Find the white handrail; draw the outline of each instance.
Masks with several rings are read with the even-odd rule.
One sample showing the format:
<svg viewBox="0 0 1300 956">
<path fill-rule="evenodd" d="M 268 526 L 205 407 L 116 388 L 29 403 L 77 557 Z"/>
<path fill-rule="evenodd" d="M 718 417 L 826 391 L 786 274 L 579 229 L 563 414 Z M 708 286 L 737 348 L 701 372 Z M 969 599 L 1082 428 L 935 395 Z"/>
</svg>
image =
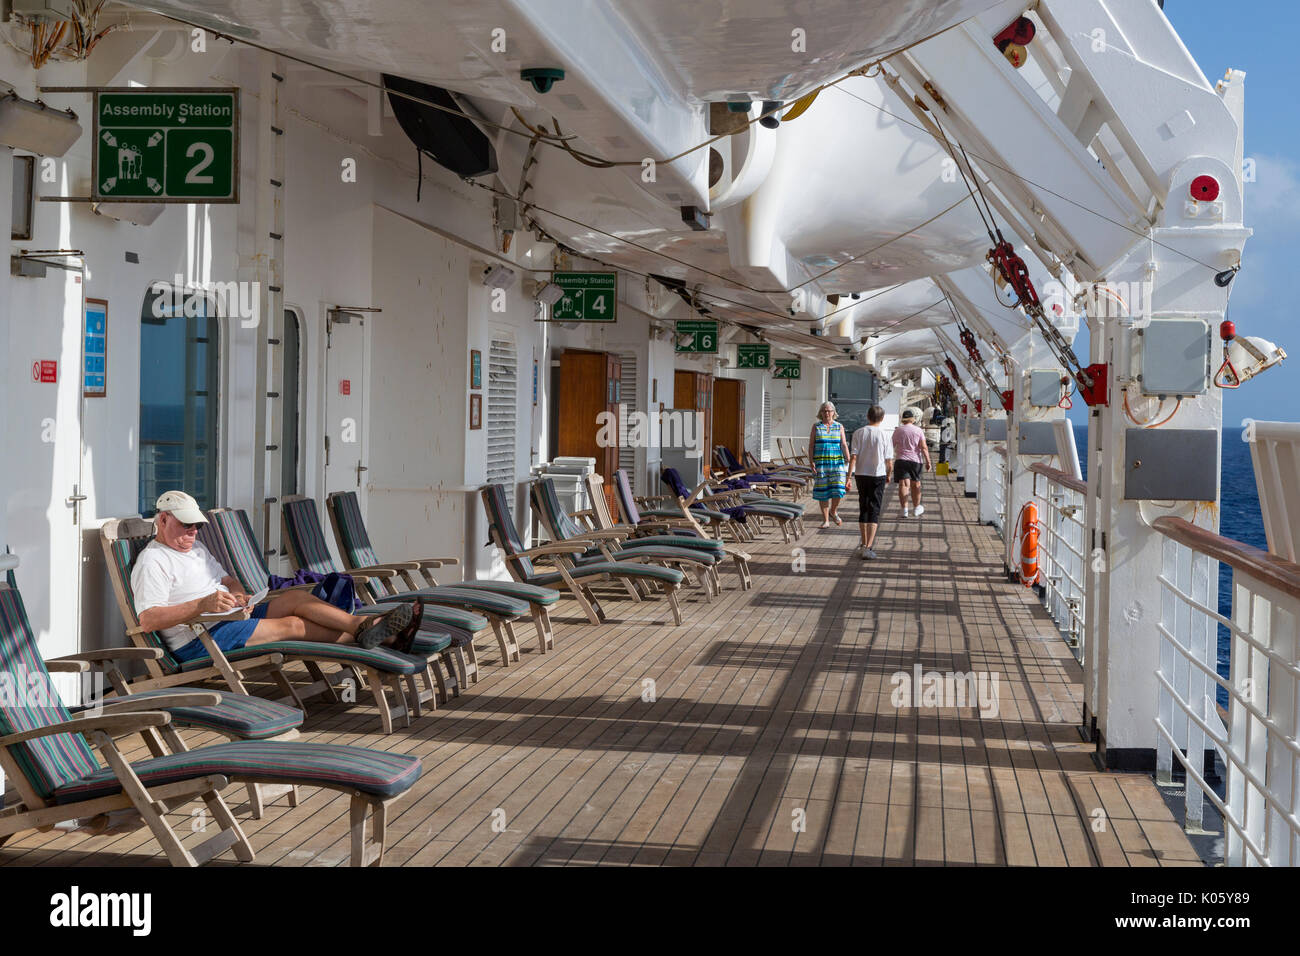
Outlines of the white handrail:
<svg viewBox="0 0 1300 956">
<path fill-rule="evenodd" d="M 1185 769 L 1184 826 L 1191 832 L 1202 829 L 1203 802 L 1207 800 L 1221 813 L 1225 825 L 1224 858 L 1229 865 L 1293 865 L 1300 862 L 1300 638 L 1300 566 L 1176 519 L 1160 518 L 1153 525 L 1164 536 L 1160 619 L 1155 628 L 1160 647 L 1157 681 L 1157 782 L 1171 784 L 1174 760 Z M 1220 560 L 1232 569 L 1232 608 L 1227 617 L 1214 608 Z M 1225 766 L 1226 779 L 1221 792 L 1208 781 L 1203 769 L 1216 753 Z M 1226 678 L 1217 668 L 1218 626 L 1225 628 L 1229 639 L 1229 670 Z M 1227 696 L 1228 706 L 1220 731 L 1209 698 L 1215 688 Z"/>
</svg>

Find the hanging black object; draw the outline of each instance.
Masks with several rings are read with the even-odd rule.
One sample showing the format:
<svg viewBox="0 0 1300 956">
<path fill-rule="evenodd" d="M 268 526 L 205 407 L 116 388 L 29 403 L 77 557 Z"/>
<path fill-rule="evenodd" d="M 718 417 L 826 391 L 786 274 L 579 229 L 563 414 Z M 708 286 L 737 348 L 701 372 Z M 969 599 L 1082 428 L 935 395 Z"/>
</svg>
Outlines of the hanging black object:
<svg viewBox="0 0 1300 956">
<path fill-rule="evenodd" d="M 494 148 L 488 138 L 465 113 L 453 94 L 445 89 L 385 73 L 382 78 L 393 111 L 403 131 L 422 153 L 426 153 L 437 163 L 465 179 L 497 172 L 497 162 Z"/>
</svg>

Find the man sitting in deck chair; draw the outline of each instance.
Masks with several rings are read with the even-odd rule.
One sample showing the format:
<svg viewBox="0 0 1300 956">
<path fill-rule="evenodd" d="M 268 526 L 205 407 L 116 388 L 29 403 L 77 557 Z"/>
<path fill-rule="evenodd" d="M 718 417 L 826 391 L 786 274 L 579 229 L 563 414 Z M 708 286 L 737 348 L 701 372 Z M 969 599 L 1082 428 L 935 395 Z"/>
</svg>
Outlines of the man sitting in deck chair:
<svg viewBox="0 0 1300 956">
<path fill-rule="evenodd" d="M 368 649 L 383 644 L 408 653 L 420 626 L 422 602 L 401 604 L 382 616 L 354 616 L 304 591 L 289 591 L 248 609 L 249 598 L 236 578 L 229 574 L 196 539 L 200 525 L 208 522 L 194 498 L 184 492 L 172 490 L 158 497 L 155 539 L 141 551 L 130 576 L 140 627 L 162 634 L 173 656 L 184 662 L 207 653 L 200 639 L 183 623 L 201 615 L 233 615 L 227 620 L 215 620 L 205 628 L 223 651 L 282 640 L 300 640 L 328 643 L 356 643 Z M 238 616 L 244 609 L 252 611 L 248 617 Z"/>
</svg>

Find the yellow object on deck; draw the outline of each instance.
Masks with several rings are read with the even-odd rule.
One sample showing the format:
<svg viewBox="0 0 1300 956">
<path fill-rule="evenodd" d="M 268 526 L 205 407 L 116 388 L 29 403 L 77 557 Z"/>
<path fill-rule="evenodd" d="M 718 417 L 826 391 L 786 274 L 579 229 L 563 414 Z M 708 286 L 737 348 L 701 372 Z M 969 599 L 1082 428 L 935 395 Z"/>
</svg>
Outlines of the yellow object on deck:
<svg viewBox="0 0 1300 956">
<path fill-rule="evenodd" d="M 938 462 L 936 465 L 936 476 L 945 476 L 949 474 L 949 462 Z"/>
</svg>

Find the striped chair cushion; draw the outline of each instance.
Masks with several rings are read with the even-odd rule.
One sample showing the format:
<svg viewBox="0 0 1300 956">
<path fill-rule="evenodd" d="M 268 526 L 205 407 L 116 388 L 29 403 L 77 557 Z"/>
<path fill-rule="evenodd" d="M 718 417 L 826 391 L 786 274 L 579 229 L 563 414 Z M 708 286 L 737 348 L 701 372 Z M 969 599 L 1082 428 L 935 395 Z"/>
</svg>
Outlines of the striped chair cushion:
<svg viewBox="0 0 1300 956">
<path fill-rule="evenodd" d="M 559 499 L 553 478 L 541 478 L 533 485 L 533 497 L 544 524 L 556 540 L 561 541 L 582 537 L 584 532 L 578 524 L 564 509 Z"/>
<path fill-rule="evenodd" d="M 337 573 L 341 571 L 332 557 L 317 515 L 315 501 L 308 498 L 282 502 L 282 513 L 286 530 L 286 537 L 297 566 L 321 574 Z"/>
<path fill-rule="evenodd" d="M 498 484 L 492 484 L 485 487 L 482 495 L 491 530 L 496 532 L 499 541 L 503 542 L 507 558 L 526 550 L 515 526 L 506 497 L 504 487 Z M 527 558 L 522 558 L 512 562 L 519 575 L 531 583 L 536 572 L 533 562 Z"/>
<path fill-rule="evenodd" d="M 685 577 L 683 573 L 675 569 L 646 564 L 602 561 L 584 565 L 569 572 L 572 577 L 578 579 L 607 574 L 617 577 L 633 577 L 654 580 L 674 584 L 681 584 Z M 564 577 L 558 572 L 535 575 L 531 582 L 544 585 L 562 581 Z"/>
<path fill-rule="evenodd" d="M 209 513 L 210 526 L 214 526 L 223 543 L 227 561 L 223 566 L 240 582 L 248 594 L 255 594 L 268 584 L 270 573 L 252 530 L 248 514 L 242 509 L 221 511 Z"/>
<path fill-rule="evenodd" d="M 622 546 L 626 549 L 648 546 L 669 546 L 720 554 L 725 553 L 725 545 L 720 541 L 713 539 L 690 536 L 680 532 L 675 532 L 671 534 L 653 535 L 625 540 Z"/>
<path fill-rule="evenodd" d="M 277 736 L 300 726 L 304 718 L 303 711 L 261 698 L 222 691 L 222 702 L 215 706 L 167 707 L 175 725 L 206 729 L 248 740 L 265 739 Z M 152 697 L 190 692 L 210 694 L 213 690 L 194 687 L 173 687 L 131 694 L 126 700 L 147 700 Z M 104 703 L 111 703 L 119 698 L 110 698 Z"/>
<path fill-rule="evenodd" d="M 644 543 L 636 547 L 625 547 L 622 552 L 617 553 L 620 560 L 632 560 L 638 557 L 647 556 L 662 560 L 678 560 L 711 566 L 721 560 L 723 556 L 722 552 L 699 550 L 687 547 L 675 547 L 654 542 L 650 539 L 644 539 Z"/>
<path fill-rule="evenodd" d="M 680 519 L 684 517 L 680 509 L 660 508 L 646 509 L 640 511 L 638 521 L 643 518 L 665 517 L 676 518 Z"/>
<path fill-rule="evenodd" d="M 284 782 L 342 790 L 356 790 L 384 799 L 407 791 L 419 777 L 423 765 L 418 757 L 350 746 L 294 742 L 240 741 L 205 747 L 181 753 L 139 761 L 131 765 L 146 787 L 188 780 L 211 774 L 222 774 L 239 783 L 261 783 Z M 57 803 L 66 804 L 114 794 L 122 789 L 112 771 L 105 768 L 60 785 L 55 792 Z"/>
<path fill-rule="evenodd" d="M 331 508 L 336 520 L 345 553 L 343 556 L 349 568 L 381 565 L 367 533 L 356 493 L 350 491 L 331 494 L 327 500 L 327 506 Z"/>
<path fill-rule="evenodd" d="M 403 592 L 397 595 L 384 595 L 376 598 L 380 605 L 401 602 L 408 602 L 420 597 L 431 603 L 464 607 L 491 615 L 514 617 L 527 615 L 531 609 L 526 602 L 502 594 L 480 589 L 462 589 L 456 586 L 439 586 Z"/>
<path fill-rule="evenodd" d="M 519 582 L 494 580 L 482 580 L 480 581 L 466 581 L 458 582 L 451 586 L 461 590 L 472 590 L 476 589 L 498 593 L 532 604 L 548 606 L 559 601 L 561 594 L 556 590 Z"/>
<path fill-rule="evenodd" d="M 355 644 L 337 644 L 291 640 L 270 642 L 225 652 L 225 657 L 232 662 L 265 655 L 272 652 L 282 653 L 288 659 L 305 659 L 352 664 L 372 668 L 382 673 L 405 675 L 419 673 L 426 663 L 384 647 L 367 649 Z M 212 660 L 206 653 L 182 665 L 182 670 L 190 671 L 212 666 Z"/>
<path fill-rule="evenodd" d="M 134 608 L 134 599 L 131 587 L 131 569 L 136 558 L 152 539 L 148 537 L 120 538 L 111 543 L 110 550 L 114 567 L 111 572 L 120 580 L 127 604 Z M 164 652 L 159 664 L 166 673 L 175 673 L 183 669 L 181 664 L 172 654 L 161 634 L 157 632 L 144 632 L 143 637 L 149 646 L 159 648 Z"/>
<path fill-rule="evenodd" d="M 616 469 L 614 476 L 614 484 L 615 496 L 624 520 L 634 526 L 640 523 L 642 517 L 638 509 L 627 472 L 623 469 Z"/>
<path fill-rule="evenodd" d="M 803 513 L 802 509 L 795 507 L 786 507 L 769 499 L 761 501 L 745 501 L 745 509 L 758 514 L 785 519 L 791 519 L 801 517 Z"/>
<path fill-rule="evenodd" d="M 32 634 L 21 597 L 9 572 L 6 586 L 0 586 L 0 682 L 0 735 L 7 735 L 52 725 L 71 719 L 56 692 Z M 95 772 L 100 766 L 82 735 L 65 733 L 28 741 L 9 748 L 24 776 L 36 792 L 47 799 L 61 786 Z"/>
</svg>

